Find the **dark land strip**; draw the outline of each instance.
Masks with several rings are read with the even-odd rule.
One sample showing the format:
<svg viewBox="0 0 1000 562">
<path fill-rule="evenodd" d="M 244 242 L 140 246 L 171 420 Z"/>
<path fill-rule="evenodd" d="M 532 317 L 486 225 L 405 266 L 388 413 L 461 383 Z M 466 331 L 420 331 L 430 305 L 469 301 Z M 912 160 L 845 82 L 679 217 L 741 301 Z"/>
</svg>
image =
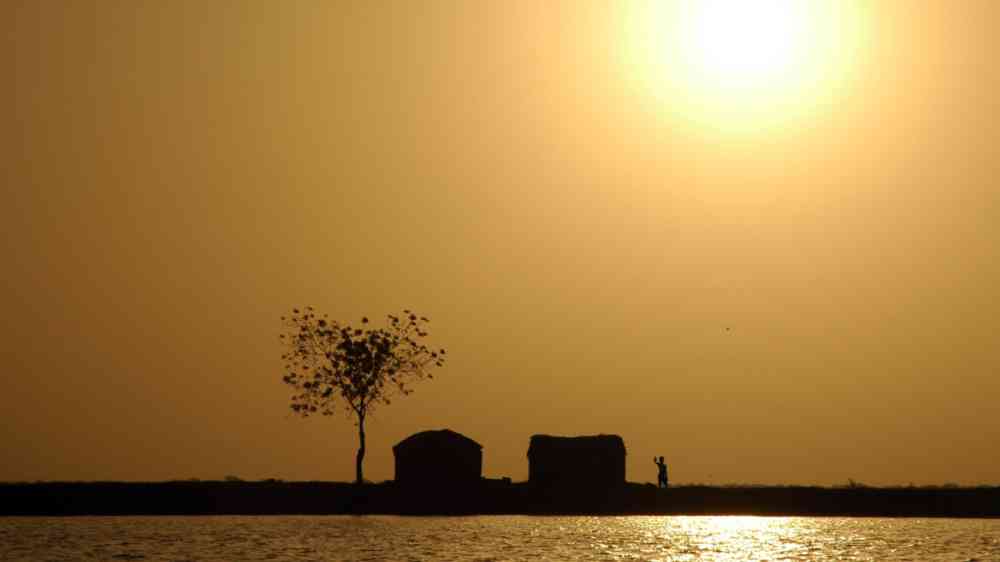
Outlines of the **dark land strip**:
<svg viewBox="0 0 1000 562">
<path fill-rule="evenodd" d="M 659 489 L 649 484 L 630 484 L 606 489 L 560 488 L 485 479 L 478 485 L 454 487 L 428 486 L 404 486 L 390 482 L 360 486 L 348 483 L 263 481 L 257 482 L 179 481 L 152 483 L 126 482 L 61 482 L 0 484 L 0 516 L 157 515 L 397 514 L 402 515 L 468 515 L 481 514 L 730 515 L 941 517 L 1000 517 L 1000 487 L 954 488 L 902 487 L 898 488 L 766 486 L 731 487 L 687 486 Z"/>
</svg>

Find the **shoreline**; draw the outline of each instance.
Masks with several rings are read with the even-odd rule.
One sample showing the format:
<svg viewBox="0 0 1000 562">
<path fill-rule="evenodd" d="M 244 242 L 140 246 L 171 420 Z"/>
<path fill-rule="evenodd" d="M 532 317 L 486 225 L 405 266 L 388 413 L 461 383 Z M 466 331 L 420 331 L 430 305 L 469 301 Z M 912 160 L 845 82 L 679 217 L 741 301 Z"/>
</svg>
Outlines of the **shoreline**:
<svg viewBox="0 0 1000 562">
<path fill-rule="evenodd" d="M 485 479 L 473 485 L 405 487 L 392 482 L 359 486 L 344 482 L 221 481 L 0 483 L 0 516 L 171 515 L 646 515 L 724 515 L 1000 518 L 1000 487 L 950 488 L 905 487 L 897 488 L 856 487 L 830 488 L 814 486 L 766 486 L 726 487 L 687 485 L 660 490 L 651 484 L 628 483 L 611 489 L 583 491 L 576 488 L 540 488 L 525 482 L 513 483 Z"/>
</svg>

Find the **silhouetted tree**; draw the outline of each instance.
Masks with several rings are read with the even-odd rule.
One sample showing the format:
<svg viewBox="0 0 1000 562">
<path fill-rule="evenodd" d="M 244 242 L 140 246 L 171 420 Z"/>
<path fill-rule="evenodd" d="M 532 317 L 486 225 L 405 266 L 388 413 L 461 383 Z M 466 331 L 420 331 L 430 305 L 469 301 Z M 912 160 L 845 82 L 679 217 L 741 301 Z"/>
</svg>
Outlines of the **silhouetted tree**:
<svg viewBox="0 0 1000 562">
<path fill-rule="evenodd" d="M 290 406 L 294 413 L 306 417 L 314 414 L 333 415 L 338 404 L 347 406 L 347 413 L 353 416 L 359 432 L 359 446 L 356 457 L 356 483 L 363 483 L 363 461 L 365 454 L 365 420 L 378 403 L 389 404 L 394 394 L 411 394 L 410 383 L 423 378 L 433 378 L 430 368 L 443 366 L 445 349 L 433 350 L 418 341 L 427 336 L 426 326 L 429 320 L 405 309 L 402 316 L 388 315 L 385 328 L 357 327 L 329 320 L 326 315 L 318 316 L 312 307 L 301 309 L 293 309 L 291 316 L 281 317 L 286 329 L 280 336 L 287 348 L 283 356 L 286 372 L 282 380 L 295 389 Z M 368 325 L 367 317 L 361 319 L 361 325 Z"/>
</svg>

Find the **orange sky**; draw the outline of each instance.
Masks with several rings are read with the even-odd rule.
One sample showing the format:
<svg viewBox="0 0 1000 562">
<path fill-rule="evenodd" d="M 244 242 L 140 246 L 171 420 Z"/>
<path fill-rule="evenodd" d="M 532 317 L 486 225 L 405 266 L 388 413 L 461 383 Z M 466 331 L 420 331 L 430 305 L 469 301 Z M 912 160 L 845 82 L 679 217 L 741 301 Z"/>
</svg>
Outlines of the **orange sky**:
<svg viewBox="0 0 1000 562">
<path fill-rule="evenodd" d="M 2 142 L 3 335 L 0 339 L 0 480 L 221 478 L 352 479 L 356 434 L 348 418 L 292 418 L 281 378 L 280 315 L 308 303 L 338 319 L 378 318 L 407 306 L 432 318 L 430 341 L 449 350 L 447 367 L 368 423 L 367 478 L 392 478 L 391 446 L 414 431 L 449 427 L 483 443 L 485 475 L 526 479 L 529 435 L 618 433 L 626 440 L 629 480 L 654 481 L 651 455 L 666 455 L 673 481 L 787 483 L 998 483 L 1000 328 L 999 39 L 1000 4 L 988 1 L 864 1 L 856 44 L 836 82 L 824 82 L 793 114 L 764 100 L 715 99 L 712 107 L 673 91 L 657 91 L 656 66 L 637 63 L 638 2 L 341 2 L 105 2 L 8 3 L 0 7 Z"/>
</svg>

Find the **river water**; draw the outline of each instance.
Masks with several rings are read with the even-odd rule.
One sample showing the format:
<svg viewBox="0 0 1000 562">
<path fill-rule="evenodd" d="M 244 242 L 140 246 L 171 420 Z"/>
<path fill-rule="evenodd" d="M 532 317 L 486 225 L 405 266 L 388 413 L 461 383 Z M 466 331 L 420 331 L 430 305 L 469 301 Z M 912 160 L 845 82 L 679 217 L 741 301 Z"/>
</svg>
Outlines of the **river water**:
<svg viewBox="0 0 1000 562">
<path fill-rule="evenodd" d="M 534 516 L 414 517 L 375 516 L 267 516 L 157 517 L 0 518 L 0 560 L 176 560 L 549 560 L 908 560 L 929 561 L 1000 560 L 1000 520 L 703 516 L 546 517 Z"/>
</svg>

